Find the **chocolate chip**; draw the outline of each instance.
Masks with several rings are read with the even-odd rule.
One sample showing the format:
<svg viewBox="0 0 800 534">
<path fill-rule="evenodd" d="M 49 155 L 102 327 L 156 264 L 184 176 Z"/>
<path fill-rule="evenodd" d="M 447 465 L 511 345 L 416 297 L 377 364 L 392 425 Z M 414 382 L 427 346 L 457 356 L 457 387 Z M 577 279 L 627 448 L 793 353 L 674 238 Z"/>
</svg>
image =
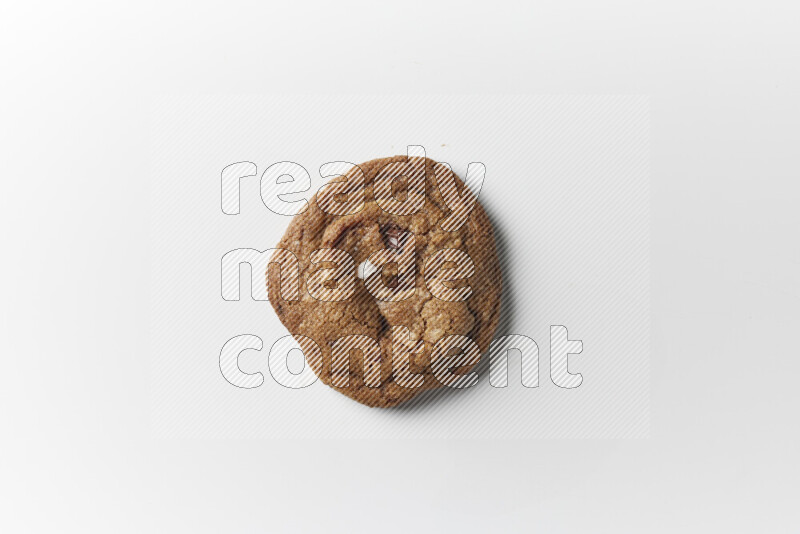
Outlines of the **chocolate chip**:
<svg viewBox="0 0 800 534">
<path fill-rule="evenodd" d="M 401 240 L 404 232 L 401 228 L 394 224 L 389 224 L 382 228 L 382 231 L 385 245 L 391 249 L 400 249 L 402 245 Z"/>
</svg>

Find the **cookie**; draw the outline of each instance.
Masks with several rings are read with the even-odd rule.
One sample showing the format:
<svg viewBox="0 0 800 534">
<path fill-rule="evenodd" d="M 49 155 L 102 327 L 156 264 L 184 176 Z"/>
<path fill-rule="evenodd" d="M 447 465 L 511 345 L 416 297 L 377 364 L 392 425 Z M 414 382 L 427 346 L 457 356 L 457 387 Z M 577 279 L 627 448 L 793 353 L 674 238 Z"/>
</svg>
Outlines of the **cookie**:
<svg viewBox="0 0 800 534">
<path fill-rule="evenodd" d="M 364 162 L 322 187 L 302 213 L 294 216 L 271 261 L 267 274 L 268 298 L 281 321 L 302 347 L 308 364 L 324 383 L 360 403 L 374 407 L 392 407 L 428 390 L 446 385 L 461 387 L 478 378 L 471 371 L 488 348 L 498 323 L 502 284 L 492 225 L 476 198 L 472 210 L 458 208 L 451 195 L 467 198 L 471 193 L 448 166 L 423 157 L 396 156 Z M 299 274 L 299 293 L 286 288 L 296 281 Z"/>
</svg>

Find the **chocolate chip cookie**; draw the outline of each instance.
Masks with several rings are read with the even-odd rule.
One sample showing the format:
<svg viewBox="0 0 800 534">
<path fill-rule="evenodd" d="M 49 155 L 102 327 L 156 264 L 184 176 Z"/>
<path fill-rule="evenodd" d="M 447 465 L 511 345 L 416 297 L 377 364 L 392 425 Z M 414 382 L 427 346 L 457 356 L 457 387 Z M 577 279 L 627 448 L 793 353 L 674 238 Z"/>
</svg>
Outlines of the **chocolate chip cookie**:
<svg viewBox="0 0 800 534">
<path fill-rule="evenodd" d="M 294 217 L 278 246 L 267 273 L 269 299 L 278 316 L 303 349 L 308 364 L 324 383 L 361 403 L 375 407 L 392 407 L 434 387 L 468 387 L 478 378 L 470 372 L 487 349 L 498 323 L 502 282 L 491 223 L 477 199 L 448 166 L 423 157 L 396 156 L 369 161 L 354 167 L 321 188 L 303 212 Z M 299 282 L 299 292 L 286 289 Z"/>
</svg>

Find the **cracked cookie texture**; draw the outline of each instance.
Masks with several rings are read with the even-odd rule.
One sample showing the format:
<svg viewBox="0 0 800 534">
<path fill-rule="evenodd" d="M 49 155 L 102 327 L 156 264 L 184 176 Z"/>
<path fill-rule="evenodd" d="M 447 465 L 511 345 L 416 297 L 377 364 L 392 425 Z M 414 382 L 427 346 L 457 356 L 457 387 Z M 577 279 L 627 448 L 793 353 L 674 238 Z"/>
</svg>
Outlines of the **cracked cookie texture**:
<svg viewBox="0 0 800 534">
<path fill-rule="evenodd" d="M 466 221 L 454 231 L 445 231 L 439 223 L 451 213 L 443 197 L 437 177 L 447 176 L 460 192 L 465 185 L 448 167 L 427 158 L 418 158 L 416 164 L 420 171 L 424 168 L 424 182 L 414 182 L 424 188 L 424 205 L 413 213 L 401 216 L 383 210 L 376 200 L 376 176 L 387 177 L 394 186 L 391 195 L 402 200 L 412 194 L 412 180 L 404 176 L 403 164 L 413 162 L 406 155 L 368 161 L 349 170 L 343 178 L 334 178 L 331 182 L 355 183 L 350 193 L 338 193 L 338 200 L 351 198 L 355 190 L 363 191 L 363 203 L 357 212 L 343 215 L 330 214 L 322 209 L 334 195 L 323 199 L 323 188 L 309 202 L 307 209 L 293 218 L 285 234 L 276 247 L 294 253 L 299 263 L 300 300 L 287 300 L 279 287 L 285 274 L 272 262 L 267 273 L 269 299 L 279 318 L 303 349 L 307 362 L 321 381 L 344 395 L 371 407 L 392 407 L 434 388 L 443 387 L 432 369 L 431 355 L 437 342 L 450 335 L 466 336 L 475 342 L 481 354 L 486 353 L 498 323 L 502 283 L 492 226 L 480 203 L 476 202 Z M 402 300 L 388 301 L 374 297 L 364 280 L 352 273 L 355 283 L 350 297 L 342 301 L 320 301 L 308 292 L 309 279 L 317 270 L 326 268 L 330 271 L 337 265 L 310 259 L 313 251 L 332 248 L 346 251 L 353 259 L 353 270 L 361 269 L 374 252 L 413 242 L 415 274 L 404 282 L 410 296 Z M 434 296 L 425 281 L 425 262 L 441 249 L 458 249 L 470 256 L 475 270 L 461 285 L 469 285 L 471 295 L 463 301 L 445 301 Z M 407 327 L 412 344 L 422 342 L 408 358 L 408 371 L 417 377 L 418 387 L 406 387 L 400 384 L 392 365 L 393 327 Z M 381 351 L 345 348 L 350 360 L 345 365 L 333 360 L 335 341 L 351 335 L 366 336 L 379 344 Z M 398 287 L 397 264 L 389 264 L 376 275 L 387 288 Z M 454 369 L 457 374 L 469 373 L 476 361 Z M 320 349 L 312 348 L 304 337 L 313 340 Z M 365 376 L 365 369 L 372 373 L 372 380 Z"/>
</svg>

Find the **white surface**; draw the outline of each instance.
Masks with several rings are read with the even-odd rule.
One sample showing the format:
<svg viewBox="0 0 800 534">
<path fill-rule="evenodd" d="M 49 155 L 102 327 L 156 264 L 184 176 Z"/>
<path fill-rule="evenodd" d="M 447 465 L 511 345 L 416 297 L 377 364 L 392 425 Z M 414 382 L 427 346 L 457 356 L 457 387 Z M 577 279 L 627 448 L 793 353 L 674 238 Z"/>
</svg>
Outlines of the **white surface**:
<svg viewBox="0 0 800 534">
<path fill-rule="evenodd" d="M 381 13 L 374 3 L 260 6 L 144 3 L 123 10 L 103 4 L 14 4 L 0 18 L 3 167 L 3 357 L 0 475 L 0 529 L 11 532 L 203 531 L 401 531 L 418 530 L 592 532 L 792 532 L 797 530 L 797 361 L 791 339 L 800 324 L 797 188 L 798 3 L 792 2 L 547 2 L 536 5 L 394 4 Z M 148 342 L 148 108 L 155 93 L 277 92 L 519 93 L 650 94 L 652 129 L 652 438 L 635 441 L 378 441 L 163 440 L 151 439 Z"/>
</svg>

